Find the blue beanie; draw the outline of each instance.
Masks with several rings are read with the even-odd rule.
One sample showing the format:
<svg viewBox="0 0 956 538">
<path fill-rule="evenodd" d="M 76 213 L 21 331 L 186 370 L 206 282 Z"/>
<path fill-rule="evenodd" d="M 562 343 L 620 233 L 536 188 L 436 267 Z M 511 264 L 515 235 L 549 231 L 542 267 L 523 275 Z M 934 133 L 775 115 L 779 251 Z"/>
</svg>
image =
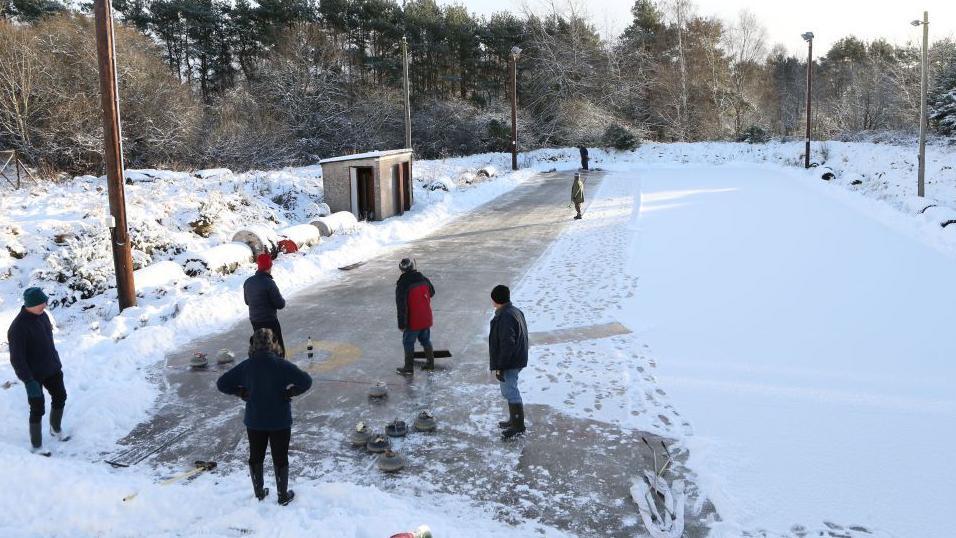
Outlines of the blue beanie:
<svg viewBox="0 0 956 538">
<path fill-rule="evenodd" d="M 27 307 L 33 307 L 47 302 L 49 297 L 38 287 L 32 287 L 25 290 L 23 295 L 24 301 L 24 305 Z"/>
</svg>

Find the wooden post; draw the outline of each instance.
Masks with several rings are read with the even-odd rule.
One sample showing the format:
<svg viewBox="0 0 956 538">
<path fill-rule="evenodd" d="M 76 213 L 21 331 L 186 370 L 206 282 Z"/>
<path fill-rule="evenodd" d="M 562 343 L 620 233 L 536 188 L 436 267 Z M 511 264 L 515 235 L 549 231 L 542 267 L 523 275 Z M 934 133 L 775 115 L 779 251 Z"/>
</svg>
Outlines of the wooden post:
<svg viewBox="0 0 956 538">
<path fill-rule="evenodd" d="M 408 59 L 407 42 L 406 37 L 402 37 L 402 44 L 403 78 L 404 108 L 405 132 L 405 149 L 412 149 L 411 130 L 410 105 L 410 89 Z"/>
<path fill-rule="evenodd" d="M 125 205 L 122 140 L 115 59 L 114 33 L 112 23 L 111 5 L 109 0 L 94 0 L 94 9 L 101 98 L 103 113 L 104 143 L 104 162 L 106 170 L 109 200 L 111 233 L 119 306 L 121 310 L 136 305 L 136 298 L 132 267 L 131 249 L 128 232 Z"/>
<path fill-rule="evenodd" d="M 16 189 L 21 189 L 21 182 L 20 165 L 17 150 L 13 149 L 13 160 L 15 167 L 17 179 Z"/>
</svg>

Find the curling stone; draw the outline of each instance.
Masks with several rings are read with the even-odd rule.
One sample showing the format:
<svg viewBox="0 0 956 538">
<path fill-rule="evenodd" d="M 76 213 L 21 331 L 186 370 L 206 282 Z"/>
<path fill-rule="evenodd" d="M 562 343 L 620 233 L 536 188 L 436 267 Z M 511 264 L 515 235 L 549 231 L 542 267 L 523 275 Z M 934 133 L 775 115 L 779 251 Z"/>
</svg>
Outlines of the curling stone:
<svg viewBox="0 0 956 538">
<path fill-rule="evenodd" d="M 223 348 L 217 353 L 216 360 L 217 364 L 225 364 L 234 362 L 235 358 L 235 354 L 229 349 Z"/>
<path fill-rule="evenodd" d="M 407 433 L 407 426 L 405 422 L 396 418 L 395 420 L 387 425 L 385 429 L 386 434 L 390 437 L 405 437 Z"/>
<path fill-rule="evenodd" d="M 391 446 L 387 436 L 380 434 L 376 434 L 370 437 L 366 445 L 367 450 L 372 453 L 383 453 Z"/>
<path fill-rule="evenodd" d="M 369 440 L 370 435 L 367 427 L 364 422 L 359 422 L 351 433 L 349 439 L 352 446 L 357 447 L 366 446 Z"/>
<path fill-rule="evenodd" d="M 386 472 L 396 472 L 404 468 L 405 464 L 405 459 L 401 454 L 390 449 L 386 449 L 378 458 L 378 466 L 381 471 Z"/>
<path fill-rule="evenodd" d="M 194 369 L 202 369 L 208 367 L 208 359 L 206 354 L 202 352 L 195 352 L 189 362 L 189 366 Z"/>
<path fill-rule="evenodd" d="M 423 410 L 416 418 L 414 425 L 415 430 L 421 432 L 431 432 L 436 430 L 437 425 L 434 418 L 427 410 Z"/>
<path fill-rule="evenodd" d="M 387 396 L 388 392 L 386 383 L 383 381 L 379 381 L 369 389 L 368 396 L 371 398 L 383 398 Z"/>
</svg>

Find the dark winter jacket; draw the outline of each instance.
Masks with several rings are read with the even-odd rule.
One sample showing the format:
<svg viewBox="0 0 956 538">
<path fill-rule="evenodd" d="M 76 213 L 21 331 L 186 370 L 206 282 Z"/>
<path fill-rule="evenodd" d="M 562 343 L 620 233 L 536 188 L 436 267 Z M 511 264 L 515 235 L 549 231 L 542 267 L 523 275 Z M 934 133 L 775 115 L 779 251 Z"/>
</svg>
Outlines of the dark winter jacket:
<svg viewBox="0 0 956 538">
<path fill-rule="evenodd" d="M 430 300 L 435 294 L 435 290 L 431 282 L 418 271 L 412 270 L 402 274 L 396 285 L 396 299 L 398 322 L 398 327 L 402 330 L 418 331 L 430 328 L 433 323 L 433 318 Z"/>
<path fill-rule="evenodd" d="M 217 389 L 225 394 L 236 395 L 244 394 L 246 401 L 244 424 L 250 429 L 271 431 L 290 428 L 292 424 L 291 402 L 290 398 L 306 392 L 312 385 L 312 377 L 292 363 L 280 358 L 270 351 L 257 351 L 221 376 L 217 382 Z"/>
<path fill-rule="evenodd" d="M 249 316 L 252 323 L 278 321 L 277 312 L 285 307 L 285 301 L 271 275 L 265 272 L 257 271 L 256 274 L 246 280 L 243 287 L 244 291 L 244 299 L 249 308 Z"/>
<path fill-rule="evenodd" d="M 46 312 L 36 315 L 23 308 L 13 321 L 8 330 L 10 361 L 18 378 L 26 384 L 31 381 L 41 382 L 62 370 L 61 362 L 54 343 L 52 324 Z"/>
<path fill-rule="evenodd" d="M 529 344 L 527 326 L 523 313 L 512 304 L 508 303 L 497 310 L 494 317 L 490 323 L 489 342 L 490 370 L 505 370 L 527 367 Z"/>
</svg>

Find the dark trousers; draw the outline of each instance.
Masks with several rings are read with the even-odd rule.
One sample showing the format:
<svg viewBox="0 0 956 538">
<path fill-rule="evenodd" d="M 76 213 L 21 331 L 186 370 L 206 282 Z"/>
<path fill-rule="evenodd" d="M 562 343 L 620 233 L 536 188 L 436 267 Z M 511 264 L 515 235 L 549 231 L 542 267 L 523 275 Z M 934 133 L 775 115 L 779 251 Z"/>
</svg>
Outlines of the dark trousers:
<svg viewBox="0 0 956 538">
<path fill-rule="evenodd" d="M 250 465 L 263 464 L 267 447 L 271 445 L 271 451 L 274 468 L 278 470 L 282 468 L 288 467 L 288 452 L 291 436 L 291 428 L 280 430 L 274 430 L 270 431 L 262 430 L 247 429 L 250 448 L 250 452 L 249 461 Z"/>
<path fill-rule="evenodd" d="M 257 322 L 251 322 L 254 331 L 262 328 L 271 329 L 277 340 L 279 345 L 282 350 L 282 357 L 285 358 L 285 348 L 280 326 L 278 320 L 273 321 Z"/>
<path fill-rule="evenodd" d="M 406 329 L 403 333 L 403 346 L 406 353 L 413 353 L 416 340 L 420 342 L 423 348 L 431 348 L 432 346 L 430 339 L 430 329 L 428 328 L 418 331 Z"/>
<path fill-rule="evenodd" d="M 577 215 L 581 215 L 581 204 L 582 203 L 574 201 L 576 202 L 573 202 Z"/>
<path fill-rule="evenodd" d="M 50 393 L 51 399 L 51 409 L 64 409 L 67 396 L 64 384 L 62 371 L 41 381 L 41 385 Z M 41 392 L 41 396 L 36 398 L 28 398 L 30 410 L 29 423 L 40 423 L 45 412 L 45 399 Z"/>
</svg>

